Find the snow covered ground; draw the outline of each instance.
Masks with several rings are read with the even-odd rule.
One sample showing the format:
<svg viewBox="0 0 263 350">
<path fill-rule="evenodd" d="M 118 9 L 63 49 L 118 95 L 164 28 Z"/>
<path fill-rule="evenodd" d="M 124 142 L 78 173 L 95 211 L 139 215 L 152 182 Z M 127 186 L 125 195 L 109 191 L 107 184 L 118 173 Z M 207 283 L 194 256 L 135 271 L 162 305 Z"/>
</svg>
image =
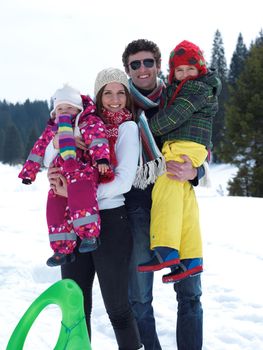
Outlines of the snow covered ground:
<svg viewBox="0 0 263 350">
<path fill-rule="evenodd" d="M 205 270 L 202 277 L 203 288 L 204 326 L 204 350 L 263 350 L 263 291 L 262 282 L 263 260 L 262 248 L 263 244 L 262 216 L 263 198 L 227 197 L 227 182 L 237 170 L 229 165 L 217 165 L 210 168 L 212 188 L 197 188 L 203 236 Z M 34 300 L 53 283 L 60 279 L 59 268 L 48 268 L 45 264 L 47 258 L 50 254 L 45 218 L 45 207 L 48 184 L 45 171 L 39 174 L 36 182 L 30 186 L 23 186 L 17 176 L 20 168 L 0 164 L 0 233 L 1 237 L 0 254 L 0 349 L 6 349 L 8 341 L 17 323 Z M 163 350 L 176 350 L 175 334 L 177 302 L 172 285 L 163 285 L 161 281 L 162 272 L 158 272 L 155 279 L 154 292 L 154 305 L 158 332 Z M 26 350 L 43 350 L 54 349 L 60 328 L 61 314 L 57 306 L 48 306 L 39 316 L 28 335 L 24 348 Z M 96 280 L 94 291 L 92 350 L 116 350 L 117 348 L 112 330 L 102 302 L 98 285 Z"/>
</svg>

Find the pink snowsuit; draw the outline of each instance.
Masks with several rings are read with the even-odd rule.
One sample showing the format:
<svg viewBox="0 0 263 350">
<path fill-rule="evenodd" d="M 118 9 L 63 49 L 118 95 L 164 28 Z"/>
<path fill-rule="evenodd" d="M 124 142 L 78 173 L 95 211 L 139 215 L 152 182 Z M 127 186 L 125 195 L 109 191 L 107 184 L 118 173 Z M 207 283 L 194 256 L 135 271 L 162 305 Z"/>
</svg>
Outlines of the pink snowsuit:
<svg viewBox="0 0 263 350">
<path fill-rule="evenodd" d="M 81 135 L 89 149 L 86 151 L 76 148 L 76 160 L 77 168 L 68 170 L 64 166 L 67 162 L 58 154 L 53 162 L 53 167 L 59 167 L 62 175 L 66 177 L 68 188 L 68 198 L 60 196 L 55 194 L 52 189 L 48 191 L 47 207 L 46 212 L 50 243 L 54 252 L 69 254 L 72 253 L 76 245 L 76 234 L 81 238 L 98 237 L 100 232 L 100 220 L 99 211 L 96 193 L 98 182 L 108 182 L 113 180 L 114 174 L 111 169 L 103 176 L 99 175 L 97 168 L 97 162 L 101 160 L 110 160 L 110 155 L 108 141 L 106 137 L 105 126 L 103 122 L 99 117 L 95 115 L 96 109 L 93 101 L 88 96 L 82 96 L 84 110 L 80 116 L 78 125 Z M 49 120 L 46 128 L 34 145 L 28 158 L 19 174 L 19 178 L 23 179 L 23 183 L 29 184 L 35 180 L 37 172 L 40 170 L 47 146 L 54 137 L 57 130 L 57 125 L 53 120 Z M 72 118 L 72 124 L 75 124 L 75 118 Z"/>
</svg>

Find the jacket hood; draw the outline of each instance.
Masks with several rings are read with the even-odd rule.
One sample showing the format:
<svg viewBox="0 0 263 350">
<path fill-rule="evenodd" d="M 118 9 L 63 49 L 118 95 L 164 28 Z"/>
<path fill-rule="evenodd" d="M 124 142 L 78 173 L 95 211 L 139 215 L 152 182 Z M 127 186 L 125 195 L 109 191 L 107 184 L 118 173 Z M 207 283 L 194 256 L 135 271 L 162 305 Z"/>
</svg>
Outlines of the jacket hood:
<svg viewBox="0 0 263 350">
<path fill-rule="evenodd" d="M 209 85 L 213 88 L 213 92 L 215 96 L 219 96 L 220 93 L 222 89 L 222 84 L 220 79 L 218 76 L 217 70 L 213 69 L 209 69 L 207 74 L 199 78 L 200 81 L 204 82 Z"/>
</svg>

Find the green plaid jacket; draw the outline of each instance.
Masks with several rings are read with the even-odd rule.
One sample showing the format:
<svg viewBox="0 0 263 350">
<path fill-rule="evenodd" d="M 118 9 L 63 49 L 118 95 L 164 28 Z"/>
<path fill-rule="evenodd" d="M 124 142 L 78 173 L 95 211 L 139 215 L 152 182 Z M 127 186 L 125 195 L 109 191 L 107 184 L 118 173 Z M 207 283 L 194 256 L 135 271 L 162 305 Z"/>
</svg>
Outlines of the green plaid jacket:
<svg viewBox="0 0 263 350">
<path fill-rule="evenodd" d="M 178 85 L 176 81 L 165 89 L 162 96 L 163 108 L 149 120 L 149 125 L 152 133 L 157 136 L 161 136 L 162 144 L 166 141 L 179 140 L 187 140 L 196 142 L 204 145 L 209 148 L 211 148 L 212 127 L 213 119 L 218 109 L 218 96 L 221 90 L 221 82 L 215 71 L 209 71 L 206 75 L 185 82 L 171 106 L 167 107 L 169 101 Z"/>
</svg>

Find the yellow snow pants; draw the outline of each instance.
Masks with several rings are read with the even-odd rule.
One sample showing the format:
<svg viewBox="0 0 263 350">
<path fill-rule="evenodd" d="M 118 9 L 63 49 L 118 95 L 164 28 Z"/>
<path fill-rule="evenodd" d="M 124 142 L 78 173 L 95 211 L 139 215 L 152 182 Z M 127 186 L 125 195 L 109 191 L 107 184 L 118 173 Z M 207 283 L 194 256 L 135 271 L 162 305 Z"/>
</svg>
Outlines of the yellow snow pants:
<svg viewBox="0 0 263 350">
<path fill-rule="evenodd" d="M 150 233 L 151 249 L 162 246 L 176 249 L 179 251 L 180 259 L 202 257 L 202 243 L 199 219 L 199 210 L 194 190 L 189 181 L 181 182 L 175 180 L 169 179 L 166 172 L 158 178 L 154 186 L 152 194 L 152 203 Z M 172 160 L 183 162 L 180 155 L 187 155 L 191 160 L 194 167 L 198 167 L 202 165 L 207 156 L 207 151 L 204 145 L 189 141 L 167 141 L 161 149 L 166 161 Z"/>
</svg>

